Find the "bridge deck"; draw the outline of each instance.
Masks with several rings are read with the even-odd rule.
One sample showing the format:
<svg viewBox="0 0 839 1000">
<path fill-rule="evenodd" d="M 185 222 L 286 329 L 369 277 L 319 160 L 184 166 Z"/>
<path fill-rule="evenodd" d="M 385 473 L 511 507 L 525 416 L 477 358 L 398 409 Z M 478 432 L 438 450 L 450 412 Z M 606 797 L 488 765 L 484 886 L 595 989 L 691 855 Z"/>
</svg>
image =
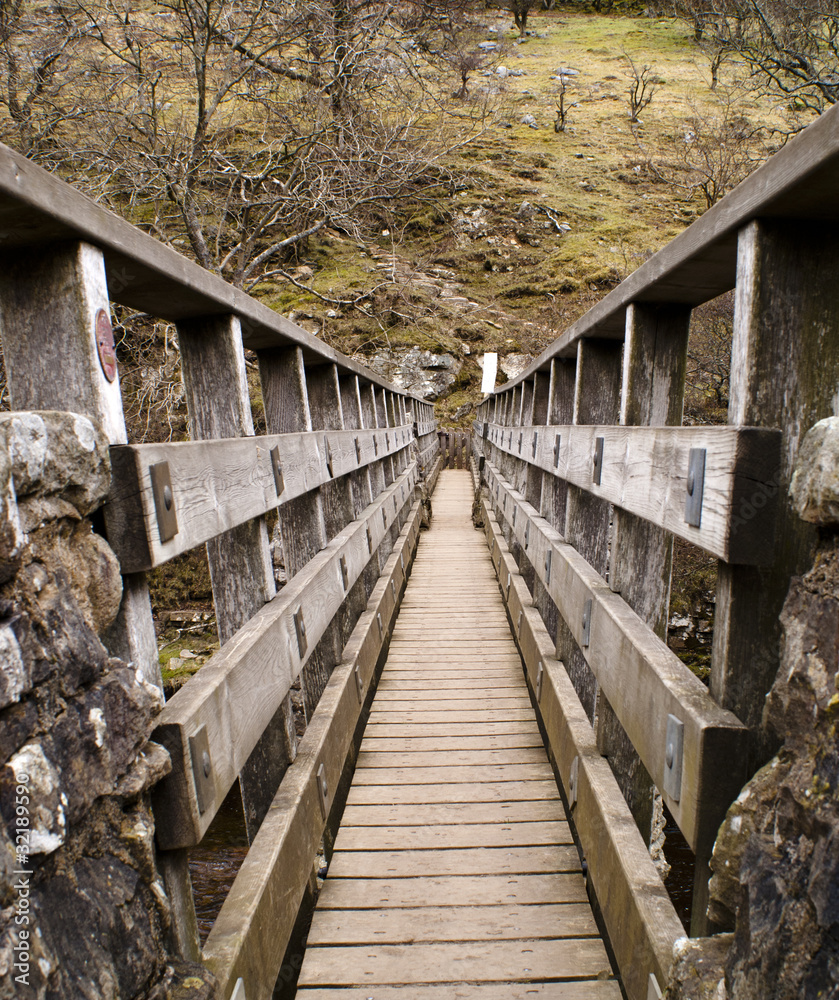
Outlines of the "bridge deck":
<svg viewBox="0 0 839 1000">
<path fill-rule="evenodd" d="M 423 536 L 359 755 L 358 764 L 329 871 L 314 916 L 297 992 L 300 1000 L 387 1000 L 471 998 L 478 1000 L 509 1000 L 537 996 L 550 1000 L 618 1000 L 621 996 L 589 906 L 579 860 L 537 727 L 484 538 L 471 524 L 472 487 L 469 472 L 450 470 L 442 473 L 434 495 L 433 528 Z"/>
</svg>

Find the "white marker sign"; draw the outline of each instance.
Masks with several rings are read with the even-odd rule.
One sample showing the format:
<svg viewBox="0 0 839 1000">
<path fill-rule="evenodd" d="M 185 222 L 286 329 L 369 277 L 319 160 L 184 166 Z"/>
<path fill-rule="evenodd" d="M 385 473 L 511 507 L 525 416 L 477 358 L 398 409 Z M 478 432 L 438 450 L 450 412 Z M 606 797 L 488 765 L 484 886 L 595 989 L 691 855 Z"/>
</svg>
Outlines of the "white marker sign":
<svg viewBox="0 0 839 1000">
<path fill-rule="evenodd" d="M 483 375 L 482 379 L 481 392 L 484 396 L 490 394 L 494 390 L 498 366 L 498 353 L 488 353 L 483 356 Z"/>
</svg>

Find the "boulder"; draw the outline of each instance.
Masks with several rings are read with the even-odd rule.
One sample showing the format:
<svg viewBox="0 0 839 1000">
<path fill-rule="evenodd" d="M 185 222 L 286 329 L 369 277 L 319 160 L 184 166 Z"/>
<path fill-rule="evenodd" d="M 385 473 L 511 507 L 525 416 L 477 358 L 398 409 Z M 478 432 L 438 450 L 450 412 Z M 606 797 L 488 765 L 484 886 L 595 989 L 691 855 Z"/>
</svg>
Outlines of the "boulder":
<svg viewBox="0 0 839 1000">
<path fill-rule="evenodd" d="M 795 510 L 803 520 L 822 526 L 839 524 L 839 418 L 831 417 L 818 422 L 807 433 L 801 445 L 790 487 L 790 493 Z"/>
</svg>

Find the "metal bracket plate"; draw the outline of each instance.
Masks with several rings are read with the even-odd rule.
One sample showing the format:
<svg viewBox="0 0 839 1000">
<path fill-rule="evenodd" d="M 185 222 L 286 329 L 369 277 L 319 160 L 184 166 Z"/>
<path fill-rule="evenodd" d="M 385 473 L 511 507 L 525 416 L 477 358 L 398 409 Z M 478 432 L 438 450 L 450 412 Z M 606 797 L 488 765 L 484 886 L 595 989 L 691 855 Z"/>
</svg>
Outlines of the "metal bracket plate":
<svg viewBox="0 0 839 1000">
<path fill-rule="evenodd" d="M 354 671 L 356 690 L 359 704 L 362 704 L 364 699 L 364 684 L 361 672 L 360 664 L 356 664 Z"/>
<path fill-rule="evenodd" d="M 689 455 L 689 464 L 687 482 L 687 494 L 685 508 L 685 520 L 690 526 L 700 527 L 703 501 L 706 454 L 706 449 L 691 449 Z"/>
<path fill-rule="evenodd" d="M 299 654 L 301 658 L 305 655 L 308 647 L 305 624 L 302 608 L 301 606 L 294 614 L 293 617 L 298 646 Z"/>
<path fill-rule="evenodd" d="M 348 569 L 346 556 L 343 554 L 340 558 L 340 567 L 343 589 L 346 591 L 348 587 Z"/>
<path fill-rule="evenodd" d="M 333 465 L 333 458 L 329 439 L 326 435 L 323 440 L 325 457 L 327 469 L 330 478 L 334 478 Z"/>
<path fill-rule="evenodd" d="M 212 765 L 209 750 L 209 741 L 206 726 L 201 726 L 195 734 L 190 736 L 188 741 L 197 802 L 200 814 L 204 814 L 212 804 L 215 798 L 215 788 L 212 776 Z"/>
<path fill-rule="evenodd" d="M 557 434 L 556 436 L 553 453 L 554 461 L 554 466 L 558 468 L 561 446 L 561 434 Z"/>
<path fill-rule="evenodd" d="M 665 749 L 665 767 L 663 785 L 663 790 L 675 801 L 680 801 L 684 735 L 684 726 L 680 719 L 668 713 Z"/>
<path fill-rule="evenodd" d="M 532 442 L 532 457 L 535 458 L 537 450 L 538 438 L 538 432 L 534 432 Z"/>
<path fill-rule="evenodd" d="M 529 546 L 530 530 L 531 525 L 529 520 L 526 526 L 525 537 L 525 546 L 526 550 Z"/>
<path fill-rule="evenodd" d="M 519 454 L 521 454 L 523 445 L 523 433 L 520 433 L 519 437 L 518 448 Z"/>
<path fill-rule="evenodd" d="M 591 626 L 593 599 L 589 598 L 584 603 L 582 626 L 582 633 L 580 645 L 584 648 L 589 646 L 590 642 Z"/>
<path fill-rule="evenodd" d="M 366 526 L 366 536 L 368 551 L 369 554 L 372 554 L 372 541 L 371 532 L 369 526 Z"/>
<path fill-rule="evenodd" d="M 380 639 L 383 639 L 384 633 L 381 613 L 377 613 L 377 622 L 379 631 Z"/>
<path fill-rule="evenodd" d="M 543 687 L 544 673 L 544 668 L 543 663 L 541 660 L 538 665 L 536 677 L 536 682 L 535 686 L 537 703 L 541 701 L 541 696 Z"/>
<path fill-rule="evenodd" d="M 325 773 L 325 766 L 322 762 L 317 769 L 316 778 L 317 789 L 322 816 L 325 821 L 328 815 L 329 792 L 328 785 Z"/>
<path fill-rule="evenodd" d="M 593 464 L 593 479 L 596 486 L 601 484 L 603 460 L 604 444 L 604 437 L 597 437 L 595 440 L 595 450 Z"/>
<path fill-rule="evenodd" d="M 548 549 L 545 559 L 545 571 L 546 583 L 550 584 L 552 561 L 552 550 Z"/>
<path fill-rule="evenodd" d="M 354 444 L 356 456 L 356 461 L 359 462 L 361 461 L 361 447 L 359 438 L 355 436 L 354 440 Z"/>
<path fill-rule="evenodd" d="M 571 765 L 569 777 L 569 784 L 567 792 L 568 796 L 568 804 L 571 809 L 576 805 L 578 793 L 579 767 L 579 757 L 575 756 Z"/>
<path fill-rule="evenodd" d="M 276 494 L 279 498 L 284 488 L 283 473 L 283 469 L 280 456 L 280 450 L 278 445 L 270 450 L 270 457 L 275 484 Z"/>
<path fill-rule="evenodd" d="M 164 543 L 174 537 L 179 531 L 168 461 L 149 466 L 149 471 L 157 520 L 160 542 Z"/>
</svg>

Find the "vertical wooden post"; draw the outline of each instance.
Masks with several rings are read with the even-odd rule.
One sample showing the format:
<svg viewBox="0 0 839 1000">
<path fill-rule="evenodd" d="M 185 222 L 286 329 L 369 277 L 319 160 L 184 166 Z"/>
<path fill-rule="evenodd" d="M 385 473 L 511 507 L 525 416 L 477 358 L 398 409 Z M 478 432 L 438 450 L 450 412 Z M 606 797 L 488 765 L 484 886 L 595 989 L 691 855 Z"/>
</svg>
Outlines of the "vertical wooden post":
<svg viewBox="0 0 839 1000">
<path fill-rule="evenodd" d="M 817 529 L 800 520 L 791 509 L 788 488 L 801 439 L 815 422 L 836 413 L 836 391 L 839 381 L 839 297 L 836 293 L 836 276 L 839 271 L 839 239 L 834 225 L 765 220 L 749 223 L 739 236 L 734 334 L 732 352 L 729 422 L 734 425 L 782 428 L 781 464 L 777 484 L 778 511 L 772 565 L 761 568 L 719 564 L 710 689 L 717 702 L 734 712 L 752 733 L 749 773 L 769 759 L 775 748 L 771 737 L 760 725 L 765 697 L 776 676 L 780 660 L 780 614 L 792 577 L 811 567 Z M 701 933 L 706 925 L 707 872 L 698 874 L 695 887 L 692 932 Z M 759 491 L 741 502 L 734 524 L 748 521 L 767 500 L 765 493 Z"/>
<path fill-rule="evenodd" d="M 623 386 L 620 419 L 622 425 L 641 426 L 680 426 L 682 421 L 688 340 L 691 310 L 686 306 L 632 304 L 627 311 L 623 366 Z M 673 546 L 669 533 L 630 513 L 614 508 L 610 585 L 662 639 L 666 638 Z M 598 742 L 601 752 L 607 757 L 620 787 L 644 839 L 649 845 L 653 832 L 655 792 L 653 782 L 608 702 L 601 696 L 598 709 Z"/>
<path fill-rule="evenodd" d="M 254 435 L 239 319 L 230 315 L 181 321 L 177 327 L 191 438 L 197 440 Z M 206 543 L 220 643 L 224 644 L 276 593 L 265 519 L 257 518 L 229 531 Z M 239 776 L 248 840 L 253 841 L 285 772 L 296 755 L 296 737 L 290 698 L 284 700 Z"/>
<path fill-rule="evenodd" d="M 299 347 L 264 350 L 258 352 L 268 433 L 281 434 L 314 429 L 306 372 L 302 351 Z M 287 571 L 289 578 L 296 574 L 328 543 L 327 527 L 320 490 L 312 490 L 285 503 L 279 509 L 280 525 Z M 323 643 L 319 643 L 302 670 L 301 684 L 307 721 L 311 718 L 331 670 L 331 664 L 323 661 Z M 313 373 L 313 384 L 319 377 Z"/>
<path fill-rule="evenodd" d="M 108 381 L 99 359 L 96 330 L 98 317 L 110 328 L 110 306 L 102 251 L 84 243 L 75 243 L 52 252 L 15 250 L 14 257 L 6 257 L 0 268 L 0 306 L 4 354 L 10 403 L 13 410 L 57 409 L 83 414 L 101 426 L 109 441 L 115 444 L 127 442 L 118 372 L 112 381 Z M 101 638 L 111 654 L 134 664 L 148 682 L 162 689 L 156 639 L 144 573 L 123 576 L 123 596 L 118 617 Z"/>
<path fill-rule="evenodd" d="M 576 360 L 552 359 L 548 395 L 548 406 L 546 424 L 551 425 L 567 425 L 573 422 L 576 375 Z M 542 484 L 541 513 L 555 529 L 564 534 L 566 525 L 567 485 L 565 481 L 550 473 L 544 473 Z M 555 434 L 551 445 L 555 448 Z M 560 452 L 563 445 L 560 440 Z"/>
<path fill-rule="evenodd" d="M 620 413 L 621 363 L 622 341 L 580 340 L 578 347 L 573 423 L 584 425 L 617 423 Z M 565 537 L 602 576 L 608 576 L 608 552 L 611 505 L 573 485 L 568 484 Z M 596 681 L 579 648 L 561 628 L 558 637 L 558 658 L 562 659 L 592 724 L 596 721 L 598 690 Z M 604 462 L 608 462 L 610 456 L 604 455 Z"/>
</svg>

